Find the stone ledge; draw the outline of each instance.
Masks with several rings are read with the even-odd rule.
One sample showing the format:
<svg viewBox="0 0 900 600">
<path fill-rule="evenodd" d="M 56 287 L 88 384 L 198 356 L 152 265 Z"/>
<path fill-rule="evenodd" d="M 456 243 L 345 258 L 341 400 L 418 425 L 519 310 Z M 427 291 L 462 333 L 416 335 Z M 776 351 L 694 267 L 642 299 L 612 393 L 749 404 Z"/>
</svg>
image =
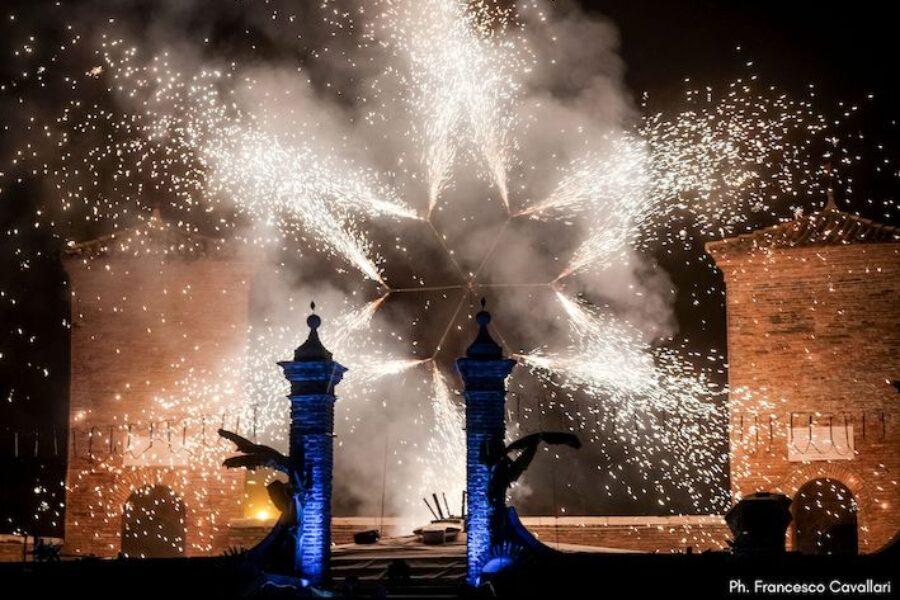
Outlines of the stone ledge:
<svg viewBox="0 0 900 600">
<path fill-rule="evenodd" d="M 702 526 L 707 525 L 720 526 L 725 524 L 723 515 L 674 515 L 672 516 L 563 516 L 559 517 L 545 516 L 528 516 L 520 517 L 521 522 L 527 526 L 541 526 L 545 527 L 560 526 L 586 526 L 624 527 L 635 526 L 645 527 L 652 526 Z M 336 517 L 331 520 L 334 527 L 370 527 L 379 525 L 382 521 L 379 517 L 361 517 Z M 253 518 L 240 518 L 229 521 L 230 528 L 241 529 L 268 528 L 274 524 L 275 519 L 261 520 Z M 384 517 L 383 522 L 386 527 L 405 526 L 415 520 L 402 517 Z"/>
</svg>

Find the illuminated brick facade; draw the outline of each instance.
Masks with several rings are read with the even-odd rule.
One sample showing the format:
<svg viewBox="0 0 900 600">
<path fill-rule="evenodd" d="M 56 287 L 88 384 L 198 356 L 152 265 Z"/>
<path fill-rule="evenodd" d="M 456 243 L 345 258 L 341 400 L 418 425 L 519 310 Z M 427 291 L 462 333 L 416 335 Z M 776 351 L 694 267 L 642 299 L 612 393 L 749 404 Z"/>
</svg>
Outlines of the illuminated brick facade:
<svg viewBox="0 0 900 600">
<path fill-rule="evenodd" d="M 900 378 L 900 243 L 897 231 L 830 208 L 814 215 L 706 246 L 724 275 L 726 287 L 730 397 L 731 486 L 735 499 L 758 490 L 780 491 L 793 498 L 811 480 L 836 480 L 853 494 L 859 527 L 859 550 L 876 551 L 897 532 L 900 521 L 900 440 L 895 422 L 898 394 L 891 382 Z M 151 461 L 136 458 L 149 439 L 179 440 L 184 432 L 214 437 L 220 422 L 183 426 L 184 406 L 173 407 L 168 420 L 161 416 L 159 399 L 178 395 L 185 368 L 214 377 L 224 360 L 246 353 L 249 291 L 254 264 L 233 254 L 220 241 L 179 233 L 157 217 L 145 226 L 70 248 L 65 261 L 72 292 L 71 430 L 67 479 L 66 552 L 112 556 L 120 550 L 123 505 L 135 491 L 152 484 L 172 489 L 186 504 L 185 554 L 219 553 L 236 540 L 247 547 L 253 540 L 228 526 L 240 518 L 244 473 L 216 468 L 194 468 L 167 455 Z M 504 434 L 505 382 L 513 363 L 498 356 L 470 356 L 457 363 L 465 388 L 468 441 L 469 543 L 470 581 L 490 553 L 488 525 L 494 511 L 486 496 L 489 473 L 478 457 L 484 439 Z M 526 524 L 544 540 L 643 550 L 720 548 L 728 535 L 716 516 L 699 526 L 690 517 L 642 518 L 569 517 Z M 321 533 L 311 555 L 298 558 L 305 573 L 327 563 L 330 514 L 331 440 L 334 395 L 306 392 L 291 393 L 292 415 L 298 426 L 322 429 L 305 441 L 304 454 L 321 457 L 312 475 L 323 495 L 312 498 L 304 521 Z M 144 422 L 143 431 L 124 431 L 126 422 Z M 215 411 L 211 398 L 195 398 L 200 403 Z M 349 524 L 335 541 L 346 541 Z M 322 371 L 322 382 L 335 375 Z"/>
<path fill-rule="evenodd" d="M 215 430 L 222 424 L 215 394 L 227 395 L 227 390 L 214 388 L 224 362 L 246 354 L 251 263 L 238 258 L 220 241 L 181 232 L 155 215 L 146 225 L 68 248 L 64 259 L 72 296 L 70 426 L 66 503 L 65 552 L 113 557 L 120 551 L 123 506 L 136 490 L 155 485 L 165 486 L 181 499 L 186 507 L 184 553 L 194 555 L 220 552 L 225 547 L 228 521 L 240 516 L 244 473 L 199 465 L 200 459 L 186 449 L 191 444 L 217 444 Z M 189 371 L 192 379 L 210 383 L 210 393 L 182 386 Z M 167 401 L 179 400 L 165 409 Z"/>
<path fill-rule="evenodd" d="M 896 426 L 898 391 L 891 382 L 900 378 L 900 241 L 897 230 L 841 212 L 831 204 L 825 210 L 777 226 L 706 245 L 724 275 L 726 287 L 730 402 L 731 486 L 735 499 L 758 490 L 780 491 L 795 500 L 794 510 L 802 510 L 806 499 L 797 493 L 809 481 L 837 482 L 830 487 L 849 489 L 855 498 L 859 551 L 870 552 L 881 548 L 900 530 L 900 428 Z M 835 503 L 847 506 L 850 501 L 837 494 Z"/>
<path fill-rule="evenodd" d="M 315 585 L 321 583 L 327 576 L 330 559 L 331 535 L 331 507 L 333 468 L 334 388 L 341 380 L 346 368 L 332 360 L 331 354 L 320 343 L 317 330 L 321 322 L 318 316 L 312 315 L 306 320 L 311 329 L 309 339 L 295 351 L 293 360 L 279 363 L 291 384 L 290 458 L 292 468 L 298 470 L 303 488 L 299 533 L 296 539 L 294 562 L 295 574 Z"/>
</svg>

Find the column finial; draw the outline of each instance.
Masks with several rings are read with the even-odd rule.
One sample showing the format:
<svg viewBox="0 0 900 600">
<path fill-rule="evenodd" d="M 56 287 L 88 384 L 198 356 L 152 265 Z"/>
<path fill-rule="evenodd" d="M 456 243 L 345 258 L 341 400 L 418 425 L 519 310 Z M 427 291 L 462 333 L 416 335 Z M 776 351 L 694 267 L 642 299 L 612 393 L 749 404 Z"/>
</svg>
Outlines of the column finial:
<svg viewBox="0 0 900 600">
<path fill-rule="evenodd" d="M 470 358 L 485 359 L 498 359 L 502 358 L 502 349 L 491 336 L 488 327 L 492 319 L 491 315 L 486 309 L 486 300 L 483 296 L 481 299 L 481 310 L 475 316 L 475 321 L 479 326 L 479 330 L 475 340 L 467 349 L 466 356 Z"/>
<path fill-rule="evenodd" d="M 333 357 L 332 353 L 324 347 L 318 335 L 317 329 L 321 326 L 322 319 L 313 311 L 307 318 L 306 322 L 310 330 L 308 337 L 304 343 L 297 348 L 294 353 L 294 361 L 300 362 L 323 361 L 330 361 Z M 313 300 L 310 304 L 311 311 L 315 310 L 315 303 Z"/>
<path fill-rule="evenodd" d="M 833 166 L 830 159 L 823 164 L 823 169 L 827 178 L 826 199 L 826 203 L 822 211 L 837 211 L 839 210 L 835 200 L 834 183 L 835 185 L 835 174 Z"/>
</svg>

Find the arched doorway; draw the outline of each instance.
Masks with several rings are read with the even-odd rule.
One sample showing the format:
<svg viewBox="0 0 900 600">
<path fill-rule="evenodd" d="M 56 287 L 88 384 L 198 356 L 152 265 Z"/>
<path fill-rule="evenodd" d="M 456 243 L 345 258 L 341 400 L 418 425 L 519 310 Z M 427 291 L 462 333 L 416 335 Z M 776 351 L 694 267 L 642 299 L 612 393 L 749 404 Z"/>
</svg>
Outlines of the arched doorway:
<svg viewBox="0 0 900 600">
<path fill-rule="evenodd" d="M 164 486 L 156 485 L 143 487 L 133 492 L 124 505 L 121 541 L 121 549 L 124 556 L 146 558 L 171 557 L 184 556 L 186 531 L 184 502 L 174 491 Z"/>
<path fill-rule="evenodd" d="M 792 506 L 794 520 L 793 539 L 793 549 L 804 554 L 833 555 L 850 555 L 858 553 L 857 504 L 851 491 L 844 484 L 834 479 L 822 478 L 809 481 L 798 490 Z"/>
</svg>

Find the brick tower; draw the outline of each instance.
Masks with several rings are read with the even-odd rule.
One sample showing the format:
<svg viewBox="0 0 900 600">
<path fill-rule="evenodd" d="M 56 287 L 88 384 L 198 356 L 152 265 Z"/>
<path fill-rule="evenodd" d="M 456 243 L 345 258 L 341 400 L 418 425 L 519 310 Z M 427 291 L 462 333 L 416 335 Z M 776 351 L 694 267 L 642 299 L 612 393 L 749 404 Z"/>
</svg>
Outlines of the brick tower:
<svg viewBox="0 0 900 600">
<path fill-rule="evenodd" d="M 321 318 L 312 313 L 307 320 L 310 332 L 307 340 L 295 350 L 293 360 L 279 363 L 290 383 L 291 421 L 289 439 L 289 456 L 293 469 L 299 470 L 301 480 L 293 483 L 303 488 L 299 519 L 300 529 L 295 539 L 294 572 L 314 585 L 320 584 L 327 576 L 330 562 L 334 419 L 335 387 L 341 380 L 347 369 L 332 359 L 332 354 L 322 344 L 318 335 Z"/>
<path fill-rule="evenodd" d="M 496 520 L 505 510 L 505 503 L 493 504 L 489 494 L 490 468 L 481 458 L 485 444 L 496 441 L 503 442 L 505 437 L 505 413 L 506 379 L 516 364 L 514 360 L 503 358 L 502 349 L 491 337 L 487 327 L 492 317 L 484 308 L 485 302 L 482 298 L 482 309 L 475 317 L 480 328 L 477 337 L 467 350 L 466 357 L 456 360 L 456 368 L 464 384 L 464 394 L 466 405 L 467 481 L 466 485 L 468 510 L 466 516 L 467 548 L 467 582 L 471 585 L 477 585 L 483 568 L 489 559 L 492 541 L 491 533 Z"/>
<path fill-rule="evenodd" d="M 225 388 L 241 391 L 238 369 L 227 369 L 227 360 L 238 361 L 246 355 L 250 277 L 254 266 L 221 241 L 183 232 L 161 219 L 157 211 L 146 224 L 66 248 L 64 259 L 72 296 L 70 434 L 68 457 L 65 539 L 66 552 L 110 556 L 122 551 L 131 554 L 160 555 L 192 555 L 221 552 L 229 519 L 239 517 L 244 474 L 218 467 L 219 457 L 199 457 L 198 450 L 210 446 L 228 408 L 220 398 Z M 166 510 L 155 510 L 161 503 L 169 505 Z"/>
<path fill-rule="evenodd" d="M 900 375 L 900 231 L 841 211 L 830 201 L 822 211 L 768 228 L 709 244 L 705 247 L 725 276 L 730 402 L 731 487 L 735 500 L 756 490 L 778 491 L 793 499 L 793 521 L 789 543 L 796 550 L 815 553 L 872 552 L 885 545 L 900 528 L 900 430 L 897 426 L 898 391 L 892 384 Z"/>
</svg>

